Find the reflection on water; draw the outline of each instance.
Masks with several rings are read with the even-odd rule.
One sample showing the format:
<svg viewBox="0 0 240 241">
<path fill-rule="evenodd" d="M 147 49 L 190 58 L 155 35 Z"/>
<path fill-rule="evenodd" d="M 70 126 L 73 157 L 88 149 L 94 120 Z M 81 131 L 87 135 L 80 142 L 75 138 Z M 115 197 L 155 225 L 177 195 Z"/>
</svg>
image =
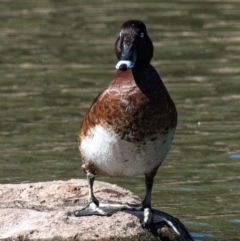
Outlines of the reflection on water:
<svg viewBox="0 0 240 241">
<path fill-rule="evenodd" d="M 231 220 L 236 223 L 240 223 L 240 218 L 236 219 Z"/>
<path fill-rule="evenodd" d="M 194 241 L 200 241 L 204 239 L 202 238 L 212 238 L 215 236 L 211 234 L 201 233 L 192 232 L 191 234 L 194 239 Z"/>
<path fill-rule="evenodd" d="M 0 3 L 0 89 L 0 155 L 0 183 L 14 183 L 85 177 L 81 170 L 76 141 L 80 120 L 97 94 L 108 85 L 115 71 L 116 58 L 112 48 L 119 33 L 121 24 L 128 19 L 140 19 L 146 22 L 149 34 L 154 42 L 155 51 L 152 63 L 159 72 L 176 104 L 179 115 L 179 123 L 171 151 L 157 175 L 153 192 L 153 206 L 180 218 L 186 225 L 196 240 L 236 240 L 240 235 L 239 210 L 240 188 L 239 182 L 240 124 L 239 120 L 240 90 L 239 72 L 240 48 L 239 2 L 234 0 L 224 1 L 190 1 L 186 0 L 176 1 L 128 1 L 126 5 L 119 1 L 88 1 L 84 3 L 75 0 L 65 1 L 46 0 L 42 1 L 18 1 L 8 0 Z M 123 179 L 98 178 L 129 188 L 142 197 L 144 196 L 144 178 L 140 177 Z"/>
<path fill-rule="evenodd" d="M 238 154 L 234 154 L 230 155 L 230 158 L 236 159 L 240 159 L 240 153 L 236 153 Z"/>
</svg>

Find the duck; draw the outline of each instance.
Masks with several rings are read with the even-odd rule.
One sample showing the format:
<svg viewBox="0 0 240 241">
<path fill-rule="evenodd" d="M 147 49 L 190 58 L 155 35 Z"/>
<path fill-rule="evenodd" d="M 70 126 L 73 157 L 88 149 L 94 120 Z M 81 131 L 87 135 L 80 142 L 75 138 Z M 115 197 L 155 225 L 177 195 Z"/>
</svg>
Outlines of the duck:
<svg viewBox="0 0 240 241">
<path fill-rule="evenodd" d="M 118 59 L 116 66 L 116 72 L 108 87 L 97 96 L 84 117 L 80 127 L 78 138 L 78 146 L 82 162 L 82 167 L 87 177 L 89 193 L 88 204 L 83 209 L 74 211 L 76 217 L 92 215 L 110 216 L 116 210 L 142 210 L 144 218 L 142 222 L 144 226 L 149 225 L 153 222 L 153 213 L 151 205 L 151 198 L 154 179 L 160 166 L 169 152 L 175 132 L 177 124 L 177 109 L 162 80 L 155 68 L 150 64 L 154 50 L 152 42 L 147 32 L 146 24 L 139 20 L 127 20 L 122 26 L 118 37 L 115 43 L 115 52 Z M 131 177 L 141 175 L 145 175 L 145 181 L 146 191 L 145 196 L 141 203 L 137 204 L 106 204 L 101 204 L 94 194 L 94 180 L 97 175 L 113 177 Z"/>
</svg>

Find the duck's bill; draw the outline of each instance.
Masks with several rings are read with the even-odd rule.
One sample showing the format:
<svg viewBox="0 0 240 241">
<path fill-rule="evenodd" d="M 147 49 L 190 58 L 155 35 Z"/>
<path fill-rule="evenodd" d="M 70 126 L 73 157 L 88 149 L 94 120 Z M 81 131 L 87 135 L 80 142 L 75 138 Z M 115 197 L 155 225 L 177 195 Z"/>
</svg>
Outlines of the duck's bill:
<svg viewBox="0 0 240 241">
<path fill-rule="evenodd" d="M 124 71 L 128 69 L 130 69 L 134 67 L 134 62 L 127 60 L 120 60 L 116 65 L 116 69 Z"/>
<path fill-rule="evenodd" d="M 125 71 L 128 69 L 132 69 L 134 67 L 136 59 L 136 51 L 133 44 L 128 45 L 124 43 L 123 43 L 121 51 L 121 55 L 119 60 L 117 64 L 116 65 L 116 69 L 120 70 Z"/>
</svg>

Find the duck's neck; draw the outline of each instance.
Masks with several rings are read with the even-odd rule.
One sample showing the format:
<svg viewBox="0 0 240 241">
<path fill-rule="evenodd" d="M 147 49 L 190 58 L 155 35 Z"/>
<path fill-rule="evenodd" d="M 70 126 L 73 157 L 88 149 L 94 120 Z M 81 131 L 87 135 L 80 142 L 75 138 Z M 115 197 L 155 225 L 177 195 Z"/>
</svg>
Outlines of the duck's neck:
<svg viewBox="0 0 240 241">
<path fill-rule="evenodd" d="M 125 71 L 122 71 L 118 70 L 115 75 L 111 83 L 110 84 L 109 89 L 123 89 L 124 85 L 124 89 L 129 88 L 134 88 L 134 86 L 137 86 L 142 93 L 151 101 L 157 102 L 161 101 L 167 97 L 169 97 L 169 95 L 160 77 L 157 72 L 150 63 L 145 63 L 143 64 L 137 63 L 133 69 L 129 69 Z"/>
<path fill-rule="evenodd" d="M 135 67 L 132 69 L 132 73 L 136 83 L 139 88 L 150 100 L 157 101 L 168 95 L 168 93 L 160 77 L 155 69 L 150 63 L 146 64 L 136 63 Z"/>
</svg>

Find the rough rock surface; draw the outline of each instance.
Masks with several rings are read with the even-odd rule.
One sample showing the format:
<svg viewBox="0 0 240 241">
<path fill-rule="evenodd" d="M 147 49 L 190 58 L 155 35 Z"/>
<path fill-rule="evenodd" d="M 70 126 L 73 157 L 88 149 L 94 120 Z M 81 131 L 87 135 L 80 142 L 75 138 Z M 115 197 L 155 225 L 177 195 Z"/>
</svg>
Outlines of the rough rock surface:
<svg viewBox="0 0 240 241">
<path fill-rule="evenodd" d="M 35 183 L 23 184 L 10 184 L 0 185 L 0 239 L 3 240 L 160 240 L 141 227 L 139 220 L 136 216 L 120 211 L 114 214 L 110 217 L 96 216 L 80 217 L 75 217 L 69 213 L 82 208 L 86 205 L 88 194 L 87 182 L 84 180 L 73 179 L 68 181 L 59 181 Z M 100 202 L 119 203 L 119 202 L 138 203 L 141 201 L 136 195 L 127 190 L 111 184 L 96 181 L 94 185 L 94 191 Z M 186 240 L 184 239 L 174 238 L 174 240 Z"/>
</svg>

